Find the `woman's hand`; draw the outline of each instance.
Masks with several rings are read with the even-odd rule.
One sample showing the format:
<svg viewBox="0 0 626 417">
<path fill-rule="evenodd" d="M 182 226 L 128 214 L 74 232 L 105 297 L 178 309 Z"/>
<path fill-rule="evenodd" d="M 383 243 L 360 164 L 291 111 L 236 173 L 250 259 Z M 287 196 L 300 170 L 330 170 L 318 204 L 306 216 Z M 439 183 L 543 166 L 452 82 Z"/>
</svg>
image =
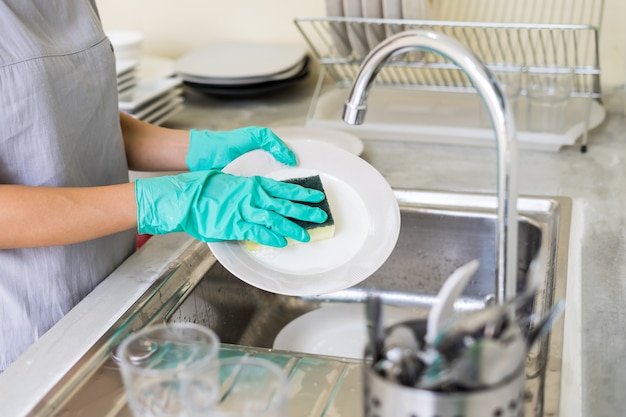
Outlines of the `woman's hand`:
<svg viewBox="0 0 626 417">
<path fill-rule="evenodd" d="M 186 163 L 191 171 L 215 169 L 221 169 L 238 157 L 252 150 L 261 149 L 267 151 L 278 161 L 289 166 L 294 166 L 297 162 L 296 156 L 280 138 L 268 128 L 260 127 L 247 127 L 228 131 L 191 130 L 189 149 L 187 154 Z"/>
<path fill-rule="evenodd" d="M 286 217 L 322 224 L 327 218 L 327 214 L 321 209 L 297 202 L 321 202 L 325 197 L 323 192 L 263 177 L 241 177 L 213 170 L 144 179 L 139 179 L 135 182 L 138 229 L 139 234 L 160 234 L 183 231 L 202 241 L 247 240 L 270 246 L 283 247 L 287 245 L 287 237 L 304 243 L 310 240 L 308 232 Z"/>
</svg>

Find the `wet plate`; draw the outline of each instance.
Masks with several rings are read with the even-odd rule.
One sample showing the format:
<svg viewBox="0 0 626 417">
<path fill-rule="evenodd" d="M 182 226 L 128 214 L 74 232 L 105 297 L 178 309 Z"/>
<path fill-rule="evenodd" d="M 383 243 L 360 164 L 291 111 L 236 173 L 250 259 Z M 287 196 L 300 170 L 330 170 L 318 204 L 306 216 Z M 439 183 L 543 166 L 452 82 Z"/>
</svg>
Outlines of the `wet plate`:
<svg viewBox="0 0 626 417">
<path fill-rule="evenodd" d="M 273 344 L 274 349 L 356 359 L 363 359 L 367 338 L 367 327 L 364 304 L 338 303 L 322 307 L 300 316 L 287 324 L 277 335 Z M 399 322 L 416 318 L 420 314 L 412 309 L 389 306 L 385 306 L 383 317 L 383 326 L 387 327 Z"/>
<path fill-rule="evenodd" d="M 322 180 L 336 225 L 334 238 L 308 243 L 296 243 L 283 248 L 266 247 L 255 251 L 248 251 L 241 242 L 233 241 L 209 243 L 209 247 L 221 264 L 235 276 L 251 285 L 270 292 L 289 295 L 320 295 L 344 289 L 359 283 L 378 269 L 390 255 L 397 241 L 400 227 L 400 213 L 398 203 L 390 186 L 378 171 L 365 161 L 352 153 L 331 144 L 313 141 L 295 141 L 289 144 L 298 157 L 299 164 L 295 167 L 288 167 L 277 162 L 267 152 L 255 151 L 246 154 L 229 164 L 223 171 L 246 176 L 261 175 L 281 180 L 291 178 L 319 175 Z"/>
</svg>

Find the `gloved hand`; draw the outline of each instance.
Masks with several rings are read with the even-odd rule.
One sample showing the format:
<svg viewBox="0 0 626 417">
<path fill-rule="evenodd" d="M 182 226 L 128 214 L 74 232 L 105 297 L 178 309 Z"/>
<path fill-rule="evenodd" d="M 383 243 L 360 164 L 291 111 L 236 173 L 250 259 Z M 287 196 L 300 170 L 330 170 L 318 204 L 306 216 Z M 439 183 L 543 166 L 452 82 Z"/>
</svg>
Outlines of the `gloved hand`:
<svg viewBox="0 0 626 417">
<path fill-rule="evenodd" d="M 311 240 L 308 232 L 298 225 L 285 217 L 318 223 L 326 222 L 327 214 L 321 209 L 296 202 L 321 202 L 325 194 L 319 191 L 262 177 L 241 177 L 212 170 L 193 172 L 176 175 L 136 180 L 135 185 L 137 208 L 138 234 L 162 234 L 172 232 L 183 231 L 202 241 L 241 240 L 249 240 L 269 246 L 283 247 L 287 244 L 286 237 L 305 242 Z"/>
<path fill-rule="evenodd" d="M 277 161 L 293 167 L 297 161 L 295 154 L 289 149 L 285 143 L 268 128 L 258 127 L 247 127 L 228 131 L 190 130 L 190 143 L 186 159 L 186 163 L 191 171 L 218 169 L 224 168 L 229 163 L 243 154 L 256 149 L 262 149 L 272 154 Z"/>
</svg>

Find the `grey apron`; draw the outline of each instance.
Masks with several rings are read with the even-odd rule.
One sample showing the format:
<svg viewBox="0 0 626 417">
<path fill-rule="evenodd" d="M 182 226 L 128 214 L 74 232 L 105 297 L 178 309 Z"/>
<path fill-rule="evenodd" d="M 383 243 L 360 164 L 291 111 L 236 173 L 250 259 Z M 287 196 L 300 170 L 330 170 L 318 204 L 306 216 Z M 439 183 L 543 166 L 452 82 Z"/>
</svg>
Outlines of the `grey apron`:
<svg viewBox="0 0 626 417">
<path fill-rule="evenodd" d="M 103 31 L 95 4 L 88 0 L 0 0 L 0 184 L 16 184 L 73 187 L 96 186 L 128 182 L 128 172 L 119 123 L 115 61 L 111 46 Z M 25 249 L 0 250 L 0 371 L 4 369 L 22 352 L 62 317 L 133 252 L 136 233 L 132 230 L 89 242 L 65 246 Z"/>
</svg>

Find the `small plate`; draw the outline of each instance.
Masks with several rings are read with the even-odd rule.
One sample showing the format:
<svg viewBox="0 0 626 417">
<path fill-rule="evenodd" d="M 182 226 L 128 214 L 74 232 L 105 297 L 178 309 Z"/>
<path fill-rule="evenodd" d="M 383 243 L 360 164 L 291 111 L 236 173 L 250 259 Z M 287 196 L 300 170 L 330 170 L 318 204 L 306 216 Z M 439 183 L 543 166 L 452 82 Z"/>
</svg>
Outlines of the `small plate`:
<svg viewBox="0 0 626 417">
<path fill-rule="evenodd" d="M 184 81 L 185 86 L 201 94 L 229 97 L 251 97 L 264 95 L 276 92 L 296 85 L 308 77 L 310 73 L 307 65 L 296 75 L 290 78 L 260 82 L 252 84 L 232 85 L 215 85 L 203 83 L 197 83 Z"/>
<path fill-rule="evenodd" d="M 122 95 L 131 90 L 137 85 L 137 80 L 132 77 L 125 80 L 119 81 L 117 86 L 118 88 L 118 95 Z"/>
<path fill-rule="evenodd" d="M 365 25 L 359 22 L 346 22 L 348 37 L 352 49 L 358 58 L 364 58 L 369 53 L 370 49 L 367 41 L 367 37 L 365 29 Z M 361 0 L 343 0 L 344 15 L 347 17 L 356 18 L 363 18 L 363 13 Z"/>
<path fill-rule="evenodd" d="M 286 70 L 278 73 L 256 77 L 240 77 L 231 79 L 215 78 L 210 78 L 180 73 L 179 76 L 186 82 L 190 82 L 196 84 L 202 84 L 214 87 L 227 88 L 252 87 L 264 83 L 284 81 L 297 77 L 305 71 L 308 71 L 310 61 L 310 57 L 306 55 L 301 62 Z"/>
<path fill-rule="evenodd" d="M 360 155 L 364 149 L 364 145 L 361 139 L 352 134 L 333 129 L 320 128 L 300 126 L 279 126 L 272 129 L 279 137 L 289 143 L 296 141 L 304 140 L 325 142 L 346 150 L 356 155 Z"/>
<path fill-rule="evenodd" d="M 365 24 L 366 35 L 370 50 L 374 48 L 386 38 L 385 28 L 384 25 L 376 24 Z M 383 18 L 382 4 L 381 0 L 362 0 L 362 5 L 363 17 L 378 19 Z"/>
<path fill-rule="evenodd" d="M 428 0 L 402 0 L 402 13 L 403 19 L 412 20 L 420 20 L 426 18 L 426 11 L 427 7 L 426 2 Z"/>
<path fill-rule="evenodd" d="M 345 57 L 351 54 L 350 42 L 348 36 L 346 24 L 343 22 L 329 22 L 331 39 L 339 55 Z M 344 17 L 343 2 L 338 0 L 326 0 L 325 3 L 327 16 L 332 17 Z"/>
<path fill-rule="evenodd" d="M 356 359 L 363 359 L 367 341 L 367 324 L 365 316 L 365 308 L 363 304 L 347 304 L 340 303 L 327 305 L 300 316 L 287 324 L 277 335 L 273 344 L 273 349 L 311 354 L 333 356 Z M 383 326 L 388 327 L 399 322 L 416 318 L 420 315 L 416 310 L 389 306 L 385 306 L 383 313 Z"/>
<path fill-rule="evenodd" d="M 159 126 L 165 122 L 170 118 L 184 109 L 184 104 L 179 104 L 167 111 L 166 113 L 159 116 L 148 122 L 150 123 Z"/>
<path fill-rule="evenodd" d="M 119 106 L 120 110 L 128 112 L 134 111 L 144 105 L 162 95 L 166 94 L 170 91 L 182 85 L 182 80 L 177 78 L 166 78 L 168 79 L 154 80 L 139 80 L 133 89 L 119 96 Z"/>
<path fill-rule="evenodd" d="M 145 119 L 149 115 L 166 105 L 170 103 L 174 100 L 183 100 L 182 94 L 184 90 L 181 88 L 177 88 L 145 104 L 139 108 L 134 110 L 127 113 L 138 119 Z"/>
<path fill-rule="evenodd" d="M 151 111 L 146 113 L 141 116 L 134 116 L 137 118 L 146 122 L 151 123 L 157 120 L 161 120 L 164 115 L 170 115 L 170 113 L 174 108 L 178 108 L 180 106 L 184 104 L 184 98 L 180 96 L 171 99 L 169 102 L 163 103 L 159 106 Z"/>
<path fill-rule="evenodd" d="M 119 77 L 129 72 L 134 71 L 135 71 L 138 65 L 139 61 L 137 60 L 120 59 L 116 59 L 116 73 L 118 77 Z"/>
<path fill-rule="evenodd" d="M 225 168 L 225 172 L 244 176 L 261 175 L 281 180 L 320 174 L 328 197 L 336 226 L 335 236 L 331 239 L 307 243 L 296 243 L 283 248 L 265 248 L 252 252 L 245 249 L 240 241 L 210 242 L 209 247 L 220 263 L 235 276 L 253 286 L 273 293 L 304 296 L 319 295 L 345 289 L 366 279 L 384 263 L 394 248 L 398 238 L 400 226 L 400 210 L 392 189 L 379 172 L 364 160 L 347 151 L 326 143 L 313 141 L 295 141 L 289 144 L 298 157 L 298 167 L 288 167 L 279 163 L 268 153 L 260 150 L 250 152 L 235 160 Z"/>
<path fill-rule="evenodd" d="M 427 0 L 402 0 L 402 13 L 403 19 L 410 20 L 423 20 L 427 19 Z M 424 51 L 413 51 L 409 52 L 405 55 L 405 59 L 412 61 L 421 61 L 424 57 Z M 407 25 L 404 30 L 410 30 L 413 28 L 409 25 Z"/>
<path fill-rule="evenodd" d="M 242 79 L 252 78 L 256 82 L 273 79 L 276 74 L 280 74 L 299 66 L 307 56 L 307 49 L 302 46 L 291 45 L 240 43 L 215 43 L 192 51 L 184 55 L 175 62 L 175 71 L 182 75 L 210 80 L 212 84 L 236 84 Z"/>
<path fill-rule="evenodd" d="M 402 19 L 402 0 L 382 0 L 382 4 L 383 16 L 386 19 Z M 402 31 L 403 31 L 403 26 L 399 24 L 389 24 L 385 26 L 385 28 L 387 37 L 391 36 Z"/>
</svg>

